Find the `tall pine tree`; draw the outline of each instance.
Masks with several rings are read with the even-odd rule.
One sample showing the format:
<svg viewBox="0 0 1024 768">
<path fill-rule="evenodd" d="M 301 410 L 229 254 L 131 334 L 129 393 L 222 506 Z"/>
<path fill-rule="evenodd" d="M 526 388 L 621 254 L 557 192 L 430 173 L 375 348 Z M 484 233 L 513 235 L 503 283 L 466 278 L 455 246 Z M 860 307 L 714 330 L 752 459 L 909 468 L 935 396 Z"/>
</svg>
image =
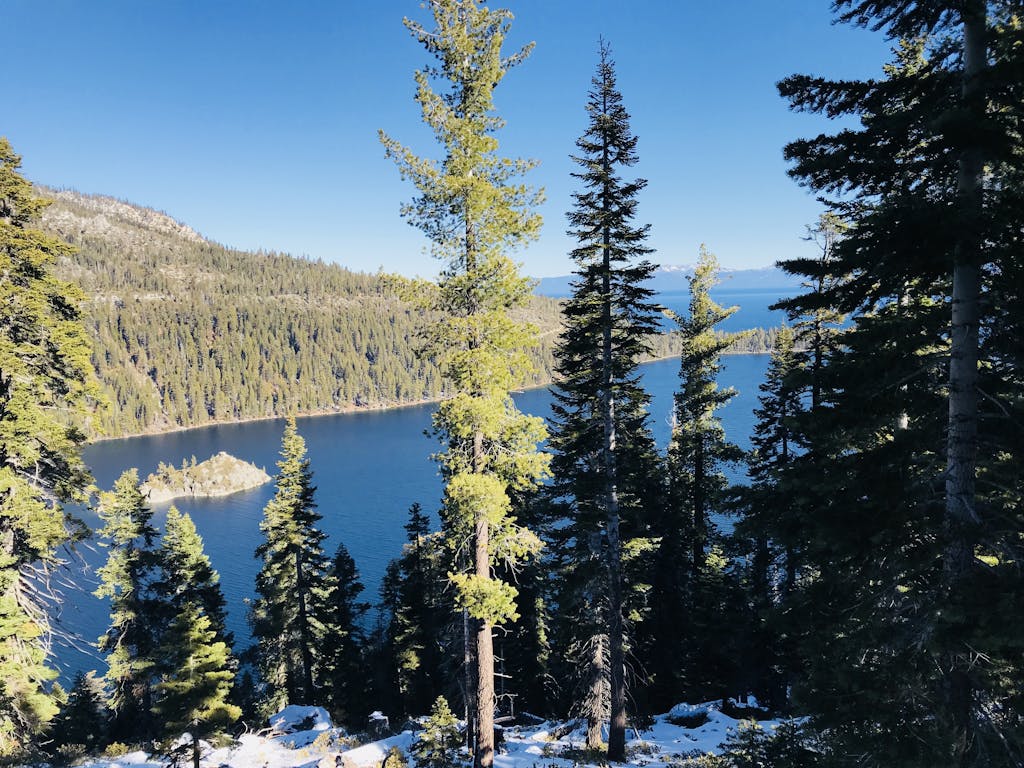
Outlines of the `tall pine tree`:
<svg viewBox="0 0 1024 768">
<path fill-rule="evenodd" d="M 112 690 L 111 707 L 114 713 L 112 737 L 126 741 L 138 741 L 152 736 L 154 724 L 150 715 L 157 651 L 160 606 L 153 590 L 157 578 L 158 554 L 153 546 L 157 533 L 151 522 L 152 512 L 140 489 L 137 471 L 130 468 L 117 479 L 112 491 L 102 495 L 98 513 L 103 525 L 98 532 L 108 550 L 106 562 L 98 571 L 100 585 L 94 593 L 110 600 L 110 627 L 99 640 L 99 649 L 107 652 L 107 670 L 105 677 Z"/>
<path fill-rule="evenodd" d="M 654 683 L 654 700 L 664 707 L 683 690 L 689 695 L 708 699 L 729 690 L 731 680 L 724 679 L 730 666 L 727 646 L 712 628 L 723 618 L 715 615 L 723 605 L 726 588 L 725 562 L 717 549 L 718 539 L 712 515 L 725 512 L 726 465 L 740 461 L 743 455 L 739 448 L 727 440 L 718 412 L 736 393 L 717 386 L 721 355 L 734 341 L 737 335 L 716 333 L 716 326 L 737 309 L 720 307 L 709 293 L 717 281 L 718 262 L 703 246 L 690 285 L 688 316 L 679 319 L 681 342 L 681 390 L 675 395 L 674 422 L 667 463 L 669 484 L 668 501 L 658 531 L 661 540 L 656 558 L 653 601 L 659 607 L 652 622 Z"/>
<path fill-rule="evenodd" d="M 284 431 L 274 497 L 266 506 L 260 528 L 265 538 L 255 553 L 263 561 L 256 580 L 257 597 L 252 606 L 250 620 L 257 645 L 257 659 L 265 686 L 266 704 L 274 709 L 289 703 L 312 705 L 320 701 L 314 653 L 323 636 L 323 604 L 329 589 L 329 564 L 321 546 L 325 535 L 316 527 L 321 518 L 316 509 L 311 473 L 304 440 L 298 433 L 294 418 L 288 418 Z"/>
<path fill-rule="evenodd" d="M 527 302 L 531 283 L 519 275 L 508 251 L 535 239 L 541 220 L 533 211 L 539 194 L 514 180 L 534 164 L 498 156 L 496 134 L 504 122 L 494 114 L 493 92 L 508 70 L 528 56 L 529 46 L 507 58 L 501 51 L 512 17 L 508 11 L 487 9 L 473 0 L 431 0 L 428 4 L 436 25 L 433 30 L 406 18 L 406 27 L 437 61 L 433 67 L 416 73 L 417 102 L 445 157 L 439 161 L 423 158 L 381 133 L 386 151 L 421 194 L 401 212 L 431 240 L 433 254 L 446 262 L 432 304 L 447 316 L 431 328 L 428 346 L 438 358 L 453 395 L 440 404 L 433 423 L 446 448 L 441 458 L 445 483 L 444 516 L 446 537 L 453 550 L 466 552 L 460 572 L 450 574 L 459 605 L 465 610 L 475 716 L 475 765 L 487 768 L 494 762 L 494 673 L 493 628 L 515 617 L 515 588 L 492 575 L 494 562 L 519 560 L 540 548 L 539 538 L 514 523 L 508 491 L 533 486 L 546 472 L 547 460 L 535 447 L 546 436 L 542 420 L 520 415 L 508 393 L 524 382 L 530 367 L 526 349 L 535 342 L 535 329 L 514 319 L 509 311 Z"/>
<path fill-rule="evenodd" d="M 348 724 L 351 729 L 369 713 L 367 694 L 369 688 L 364 661 L 364 649 L 366 642 L 362 626 L 362 618 L 371 605 L 358 599 L 364 589 L 355 563 L 344 544 L 339 544 L 331 564 L 328 583 L 328 590 L 322 605 L 322 622 L 324 629 L 324 638 L 319 649 L 322 660 L 325 700 L 335 722 Z"/>
<path fill-rule="evenodd" d="M 1019 504 L 1019 471 L 994 479 L 1007 466 L 999 460 L 1020 445 L 998 426 L 1019 416 L 1019 400 L 1010 393 L 1021 360 L 998 339 L 1001 300 L 1015 295 L 1005 277 L 1019 274 L 1021 214 L 1019 204 L 1021 66 L 1019 3 L 976 1 L 927 3 L 839 0 L 840 20 L 875 27 L 902 41 L 884 79 L 839 83 L 805 76 L 788 77 L 779 88 L 796 109 L 859 117 L 860 127 L 789 144 L 792 174 L 825 198 L 851 227 L 837 247 L 829 305 L 840 311 L 858 311 L 856 324 L 830 367 L 835 403 L 819 416 L 829 421 L 828 501 L 812 522 L 809 558 L 820 575 L 811 585 L 805 615 L 814 627 L 844 626 L 835 645 L 809 647 L 810 673 L 804 694 L 838 751 L 857 749 L 870 761 L 911 765 L 1014 765 L 1021 761 L 1022 723 L 1012 704 L 1019 699 L 1020 622 L 1005 621 L 1005 592 L 1019 586 L 1019 516 L 1005 517 L 1006 503 Z"/>
<path fill-rule="evenodd" d="M 191 739 L 171 751 L 173 759 L 188 753 L 194 768 L 201 768 L 202 740 L 208 740 L 221 734 L 241 716 L 241 709 L 228 701 L 234 678 L 234 663 L 227 645 L 217 639 L 210 620 L 197 602 L 187 600 L 182 604 L 164 632 L 160 651 L 168 670 L 156 687 L 158 697 L 153 710 L 161 719 L 164 733 L 170 740 L 187 732 Z"/>
<path fill-rule="evenodd" d="M 560 377 L 554 392 L 553 493 L 567 502 L 571 525 L 556 528 L 564 587 L 558 601 L 567 643 L 580 653 L 584 678 L 581 710 L 589 722 L 587 744 L 594 749 L 602 743 L 601 729 L 610 707 L 608 757 L 617 761 L 625 760 L 626 695 L 624 542 L 632 549 L 645 536 L 654 505 L 659 502 L 656 451 L 647 421 L 649 397 L 639 384 L 638 359 L 650 351 L 648 341 L 657 328 L 657 308 L 651 301 L 653 291 L 643 285 L 655 268 L 643 258 L 651 251 L 644 243 L 650 226 L 634 224 L 638 196 L 646 180 L 625 181 L 620 174 L 638 162 L 635 137 L 619 92 L 609 46 L 601 41 L 597 69 L 587 101 L 588 128 L 576 143 L 581 155 L 572 158 L 582 169 L 572 174 L 584 189 L 573 194 L 575 209 L 568 214 L 572 234 L 580 243 L 571 253 L 577 267 L 572 296 L 564 307 L 565 326 L 556 351 L 556 369 Z"/>
<path fill-rule="evenodd" d="M 754 411 L 757 420 L 751 440 L 753 448 L 748 462 L 751 485 L 741 493 L 741 518 L 735 526 L 734 539 L 742 542 L 747 556 L 752 613 L 752 624 L 747 645 L 745 682 L 760 700 L 776 710 L 784 706 L 795 649 L 786 641 L 792 630 L 786 624 L 783 603 L 795 589 L 798 570 L 798 555 L 801 532 L 795 524 L 793 489 L 787 486 L 787 472 L 799 449 L 794 431 L 796 418 L 803 412 L 803 393 L 798 382 L 800 366 L 794 347 L 794 333 L 784 325 L 777 334 L 765 380 L 760 386 L 759 407 Z"/>
<path fill-rule="evenodd" d="M 194 602 L 200 606 L 218 640 L 223 642 L 230 648 L 233 642 L 233 636 L 226 628 L 226 604 L 220 585 L 220 578 L 204 551 L 203 542 L 190 516 L 181 513 L 173 504 L 168 511 L 159 554 L 161 578 L 154 588 L 162 603 L 161 608 L 174 615 L 185 602 Z"/>
<path fill-rule="evenodd" d="M 83 501 L 90 479 L 78 453 L 98 390 L 90 361 L 90 349 L 79 311 L 83 295 L 78 289 L 53 277 L 54 264 L 71 253 L 71 247 L 33 227 L 48 203 L 34 195 L 31 184 L 19 174 L 20 160 L 6 138 L 0 137 L 0 425 L 0 581 L 0 757 L 18 753 L 58 710 L 43 686 L 57 675 L 47 664 L 50 631 L 47 609 L 39 597 L 48 591 L 49 574 L 60 562 L 57 550 L 76 535 L 61 506 L 64 501 Z"/>
</svg>

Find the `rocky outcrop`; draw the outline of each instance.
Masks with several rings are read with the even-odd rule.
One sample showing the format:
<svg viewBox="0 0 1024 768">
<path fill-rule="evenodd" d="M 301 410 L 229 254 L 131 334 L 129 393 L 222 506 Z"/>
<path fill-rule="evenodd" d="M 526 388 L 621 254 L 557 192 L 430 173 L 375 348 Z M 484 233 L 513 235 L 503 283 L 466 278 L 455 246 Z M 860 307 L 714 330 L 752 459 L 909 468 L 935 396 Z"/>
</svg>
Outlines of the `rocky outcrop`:
<svg viewBox="0 0 1024 768">
<path fill-rule="evenodd" d="M 200 463 L 184 461 L 179 468 L 161 463 L 156 472 L 150 475 L 141 486 L 142 492 L 147 495 L 151 503 L 160 503 L 183 497 L 219 497 L 258 487 L 270 481 L 271 477 L 263 470 L 250 463 L 243 461 L 224 452 L 220 452 L 209 459 Z"/>
</svg>

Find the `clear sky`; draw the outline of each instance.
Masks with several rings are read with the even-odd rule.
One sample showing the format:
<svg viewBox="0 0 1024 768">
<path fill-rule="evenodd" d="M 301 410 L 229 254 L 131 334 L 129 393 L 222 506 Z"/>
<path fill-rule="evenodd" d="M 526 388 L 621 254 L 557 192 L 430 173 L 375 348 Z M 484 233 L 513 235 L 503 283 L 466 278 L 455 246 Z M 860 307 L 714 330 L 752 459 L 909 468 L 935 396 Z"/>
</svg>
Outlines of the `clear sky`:
<svg viewBox="0 0 1024 768">
<path fill-rule="evenodd" d="M 425 154 L 435 151 L 413 100 L 413 70 L 428 63 L 427 55 L 401 25 L 403 15 L 427 19 L 417 0 L 3 0 L 4 87 L 0 128 L 24 159 L 24 172 L 35 182 L 110 195 L 162 210 L 218 242 L 246 249 L 262 248 L 335 261 L 358 270 L 433 275 L 439 266 L 424 254 L 422 236 L 398 217 L 399 204 L 413 196 L 377 142 L 379 127 Z M 509 123 L 499 137 L 504 153 L 541 160 L 530 181 L 547 190 L 542 239 L 517 256 L 535 277 L 570 273 L 565 217 L 570 201 L 573 142 L 586 126 L 583 108 L 602 34 L 612 46 L 624 100 L 640 140 L 637 173 L 650 180 L 639 206 L 639 221 L 651 223 L 656 263 L 691 264 L 702 241 L 729 267 L 764 266 L 808 247 L 799 238 L 821 210 L 815 199 L 786 176 L 782 148 L 787 141 L 829 128 L 820 117 L 790 113 L 776 92 L 774 82 L 794 71 L 847 78 L 878 75 L 891 47 L 879 34 L 833 23 L 828 0 L 507 0 L 515 15 L 508 48 L 535 40 L 537 49 L 527 62 L 511 72 L 496 92 L 497 111 Z"/>
</svg>

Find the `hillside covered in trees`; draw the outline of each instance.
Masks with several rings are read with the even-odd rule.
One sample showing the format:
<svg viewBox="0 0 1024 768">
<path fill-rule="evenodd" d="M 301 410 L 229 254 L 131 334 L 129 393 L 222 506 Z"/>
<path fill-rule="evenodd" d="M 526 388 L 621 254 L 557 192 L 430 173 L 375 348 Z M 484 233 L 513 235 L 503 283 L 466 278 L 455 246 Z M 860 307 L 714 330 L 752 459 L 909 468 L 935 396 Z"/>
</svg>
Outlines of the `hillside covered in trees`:
<svg viewBox="0 0 1024 768">
<path fill-rule="evenodd" d="M 383 277 L 353 272 L 342 267 L 276 254 L 237 251 L 209 241 L 165 215 L 108 198 L 65 191 L 41 190 L 56 201 L 45 213 L 44 228 L 75 245 L 77 252 L 61 260 L 59 275 L 80 285 L 89 298 L 85 308 L 87 329 L 93 341 L 95 368 L 113 406 L 99 419 L 107 436 L 162 430 L 222 421 L 402 404 L 441 396 L 441 377 L 429 358 L 416 356 L 418 312 L 387 291 Z M 538 297 L 529 309 L 534 322 L 550 332 L 558 324 L 558 304 Z M 550 354 L 545 343 L 538 352 L 537 384 L 548 380 Z"/>
<path fill-rule="evenodd" d="M 60 259 L 59 276 L 81 286 L 89 298 L 85 305 L 86 326 L 93 343 L 93 364 L 112 406 L 98 416 L 103 436 L 119 436 L 237 420 L 405 404 L 441 397 L 443 384 L 432 358 L 419 354 L 418 329 L 425 325 L 422 313 L 396 296 L 383 276 L 350 271 L 340 266 L 274 253 L 238 251 L 210 241 L 165 214 L 107 197 L 41 188 L 43 195 L 55 201 L 44 213 L 44 229 L 70 242 L 78 251 Z M 539 345 L 530 353 L 536 368 L 533 384 L 544 384 L 552 379 L 554 339 L 561 322 L 559 301 L 536 295 L 524 314 L 541 329 Z M 743 342 L 735 351 L 767 351 L 771 337 L 762 329 Z M 655 339 L 652 358 L 678 354 L 678 342 L 668 335 Z"/>
</svg>

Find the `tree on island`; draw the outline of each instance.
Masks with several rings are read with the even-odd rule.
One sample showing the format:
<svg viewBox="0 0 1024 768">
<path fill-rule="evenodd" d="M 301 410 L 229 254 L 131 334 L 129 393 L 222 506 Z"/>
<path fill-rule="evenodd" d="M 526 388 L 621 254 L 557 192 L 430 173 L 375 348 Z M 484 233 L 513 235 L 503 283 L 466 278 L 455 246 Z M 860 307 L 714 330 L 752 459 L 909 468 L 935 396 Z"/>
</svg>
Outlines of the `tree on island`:
<svg viewBox="0 0 1024 768">
<path fill-rule="evenodd" d="M 21 161 L 6 138 L 0 137 L 0 300 L 0 422 L 5 426 L 0 432 L 0 757 L 23 754 L 41 728 L 58 710 L 44 686 L 58 674 L 47 665 L 50 635 L 49 613 L 45 602 L 52 596 L 48 577 L 60 562 L 58 549 L 81 533 L 77 523 L 66 516 L 61 504 L 83 501 L 91 481 L 79 453 L 98 391 L 90 361 L 90 346 L 81 319 L 82 292 L 52 275 L 56 261 L 74 252 L 69 245 L 34 228 L 48 202 L 35 196 L 30 183 L 19 173 Z"/>
<path fill-rule="evenodd" d="M 619 174 L 637 162 L 636 143 L 618 89 L 609 47 L 601 41 L 597 69 L 587 101 L 588 128 L 576 144 L 581 154 L 573 159 L 581 168 L 572 174 L 584 189 L 573 193 L 576 208 L 567 215 L 578 245 L 571 253 L 577 266 L 572 296 L 563 307 L 565 323 L 556 352 L 556 369 L 560 377 L 554 389 L 552 448 L 553 495 L 568 505 L 569 526 L 555 526 L 561 581 L 557 617 L 567 644 L 580 650 L 584 691 L 581 711 L 588 719 L 587 746 L 594 749 L 602 746 L 602 724 L 610 715 L 608 754 L 610 760 L 625 760 L 626 710 L 623 545 L 636 552 L 652 510 L 659 503 L 658 458 L 647 420 L 648 395 L 639 384 L 638 359 L 650 352 L 649 339 L 657 330 L 657 306 L 650 300 L 654 292 L 644 285 L 656 267 L 642 258 L 652 251 L 644 244 L 650 225 L 634 225 L 638 194 L 647 183 L 642 178 L 626 182 Z"/>
<path fill-rule="evenodd" d="M 435 430 L 447 448 L 440 457 L 445 484 L 443 519 L 446 539 L 453 551 L 464 552 L 461 568 L 449 576 L 468 619 L 467 668 L 471 670 L 468 700 L 474 701 L 475 765 L 489 768 L 494 756 L 494 626 L 515 619 L 515 588 L 491 574 L 495 561 L 517 561 L 540 549 L 539 538 L 514 523 L 508 491 L 533 487 L 547 471 L 547 459 L 535 447 L 546 436 L 542 420 L 520 415 L 508 393 L 525 382 L 530 369 L 527 348 L 535 343 L 535 330 L 509 314 L 529 300 L 530 282 L 519 275 L 507 252 L 536 238 L 541 218 L 533 212 L 540 194 L 513 180 L 533 166 L 533 162 L 500 158 L 495 134 L 505 123 L 493 113 L 493 92 L 509 69 L 527 58 L 531 45 L 505 58 L 501 49 L 513 16 L 506 10 L 491 10 L 471 0 L 430 0 L 435 30 L 406 18 L 406 27 L 437 61 L 434 66 L 416 73 L 418 103 L 444 154 L 443 161 L 420 157 L 381 132 L 387 153 L 421 194 L 401 212 L 431 240 L 433 254 L 446 263 L 439 283 L 432 292 L 432 306 L 446 315 L 428 331 L 428 345 L 451 385 L 452 396 L 442 402 L 434 418 Z M 448 89 L 434 90 L 433 81 Z"/>
<path fill-rule="evenodd" d="M 260 527 L 265 539 L 256 549 L 256 556 L 263 561 L 256 579 L 256 598 L 251 609 L 250 621 L 257 644 L 256 656 L 265 687 L 266 706 L 277 709 L 287 703 L 313 705 L 320 701 L 314 652 L 323 640 L 323 603 L 329 591 L 329 563 L 321 545 L 326 535 L 317 527 L 321 517 L 316 511 L 312 478 L 304 440 L 298 433 L 294 417 L 289 417 L 284 431 L 275 494 L 265 508 Z"/>
</svg>

